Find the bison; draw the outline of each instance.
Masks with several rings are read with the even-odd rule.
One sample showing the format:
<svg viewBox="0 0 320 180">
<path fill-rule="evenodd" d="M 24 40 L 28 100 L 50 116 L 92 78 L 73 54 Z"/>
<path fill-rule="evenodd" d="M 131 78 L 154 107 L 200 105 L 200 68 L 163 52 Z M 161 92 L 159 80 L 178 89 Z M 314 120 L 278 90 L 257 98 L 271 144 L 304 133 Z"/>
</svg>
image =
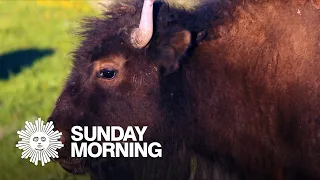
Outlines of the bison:
<svg viewBox="0 0 320 180">
<path fill-rule="evenodd" d="M 85 19 L 80 34 L 82 42 L 73 53 L 73 68 L 51 115 L 48 120 L 54 122 L 56 128 L 63 133 L 62 140 L 66 146 L 60 152 L 58 161 L 63 168 L 72 173 L 79 174 L 89 172 L 93 179 L 248 179 L 271 180 L 320 179 L 320 20 L 319 1 L 293 0 L 263 0 L 203 1 L 196 7 L 190 10 L 171 6 L 167 2 L 150 0 L 118 1 L 101 16 Z M 146 158 L 70 158 L 70 128 L 75 125 L 84 126 L 149 126 L 146 136 L 147 141 L 160 141 L 163 146 L 163 157 L 158 159 Z"/>
</svg>

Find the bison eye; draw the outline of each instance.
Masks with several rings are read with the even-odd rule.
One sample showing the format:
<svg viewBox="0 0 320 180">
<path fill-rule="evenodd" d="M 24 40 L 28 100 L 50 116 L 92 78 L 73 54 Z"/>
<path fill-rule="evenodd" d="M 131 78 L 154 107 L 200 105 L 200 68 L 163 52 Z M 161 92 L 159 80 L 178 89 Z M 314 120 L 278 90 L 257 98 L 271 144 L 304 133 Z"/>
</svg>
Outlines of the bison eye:
<svg viewBox="0 0 320 180">
<path fill-rule="evenodd" d="M 114 78 L 115 77 L 117 72 L 116 71 L 116 70 L 103 69 L 98 72 L 98 77 L 106 79 L 110 79 L 109 80 Z"/>
</svg>

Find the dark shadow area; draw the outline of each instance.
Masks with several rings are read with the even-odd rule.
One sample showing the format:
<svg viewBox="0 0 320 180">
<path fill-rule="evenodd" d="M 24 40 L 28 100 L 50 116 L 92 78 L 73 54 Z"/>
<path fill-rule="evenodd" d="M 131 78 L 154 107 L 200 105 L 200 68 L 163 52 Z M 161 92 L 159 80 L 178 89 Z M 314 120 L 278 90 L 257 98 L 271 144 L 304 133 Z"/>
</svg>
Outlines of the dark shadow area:
<svg viewBox="0 0 320 180">
<path fill-rule="evenodd" d="M 16 74 L 20 72 L 22 68 L 31 66 L 35 61 L 45 56 L 53 55 L 54 51 L 55 50 L 49 49 L 27 49 L 23 50 L 19 50 L 0 55 L 0 79 L 8 79 L 10 73 Z"/>
</svg>

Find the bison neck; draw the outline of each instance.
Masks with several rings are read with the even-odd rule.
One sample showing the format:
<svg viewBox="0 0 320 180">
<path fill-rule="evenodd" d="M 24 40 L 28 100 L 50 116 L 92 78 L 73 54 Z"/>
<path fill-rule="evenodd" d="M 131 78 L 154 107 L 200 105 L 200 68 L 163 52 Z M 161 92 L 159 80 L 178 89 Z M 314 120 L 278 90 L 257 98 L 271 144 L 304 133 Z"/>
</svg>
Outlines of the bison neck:
<svg viewBox="0 0 320 180">
<path fill-rule="evenodd" d="M 186 83 L 186 90 L 193 98 L 192 102 L 194 128 L 201 145 L 208 154 L 212 153 L 227 154 L 235 161 L 238 166 L 246 167 L 263 172 L 274 171 L 278 167 L 296 167 L 319 178 L 320 158 L 315 161 L 316 154 L 320 146 L 319 134 L 315 130 L 315 125 L 319 130 L 320 85 L 319 76 L 320 62 L 315 60 L 320 60 L 319 47 L 319 33 L 320 25 L 313 25 L 311 21 L 301 20 L 299 16 L 292 15 L 288 22 L 266 17 L 267 15 L 276 13 L 280 19 L 286 17 L 290 10 L 278 10 L 276 6 L 272 8 L 259 8 L 259 13 L 241 11 L 237 13 L 245 14 L 234 21 L 232 26 L 220 27 L 220 38 L 206 41 L 199 45 L 183 69 Z M 320 18 L 316 13 L 313 17 L 304 16 L 306 18 Z M 253 16 L 261 21 L 255 21 L 247 16 Z M 282 24 L 282 29 L 277 25 Z M 271 35 L 270 32 L 278 32 Z"/>
</svg>

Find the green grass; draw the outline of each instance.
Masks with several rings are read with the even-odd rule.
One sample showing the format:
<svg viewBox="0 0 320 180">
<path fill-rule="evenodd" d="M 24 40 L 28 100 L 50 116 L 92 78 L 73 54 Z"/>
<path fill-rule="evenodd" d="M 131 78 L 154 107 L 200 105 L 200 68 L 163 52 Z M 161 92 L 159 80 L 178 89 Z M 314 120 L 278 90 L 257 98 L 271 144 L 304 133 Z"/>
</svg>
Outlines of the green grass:
<svg viewBox="0 0 320 180">
<path fill-rule="evenodd" d="M 29 49 L 42 50 L 49 49 L 54 51 L 53 54 L 41 57 L 32 62 L 29 66 L 23 66 L 21 71 L 17 73 L 11 73 L 9 78 L 0 78 L 0 180 L 49 179 L 88 179 L 88 176 L 74 176 L 62 170 L 60 166 L 55 163 L 50 163 L 43 167 L 34 165 L 28 161 L 20 159 L 21 151 L 15 147 L 18 138 L 16 132 L 24 127 L 25 120 L 33 121 L 40 117 L 45 120 L 49 116 L 55 102 L 69 71 L 71 64 L 71 59 L 68 53 L 74 48 L 77 43 L 76 37 L 72 34 L 77 28 L 79 20 L 84 16 L 88 15 L 92 15 L 96 13 L 87 2 L 80 1 L 66 2 L 58 1 L 54 2 L 30 1 L 11 1 L 0 1 L 0 66 L 6 64 L 1 57 L 11 53 L 17 53 Z M 11 59 L 11 63 L 18 64 L 25 58 L 21 55 L 19 58 Z"/>
</svg>

